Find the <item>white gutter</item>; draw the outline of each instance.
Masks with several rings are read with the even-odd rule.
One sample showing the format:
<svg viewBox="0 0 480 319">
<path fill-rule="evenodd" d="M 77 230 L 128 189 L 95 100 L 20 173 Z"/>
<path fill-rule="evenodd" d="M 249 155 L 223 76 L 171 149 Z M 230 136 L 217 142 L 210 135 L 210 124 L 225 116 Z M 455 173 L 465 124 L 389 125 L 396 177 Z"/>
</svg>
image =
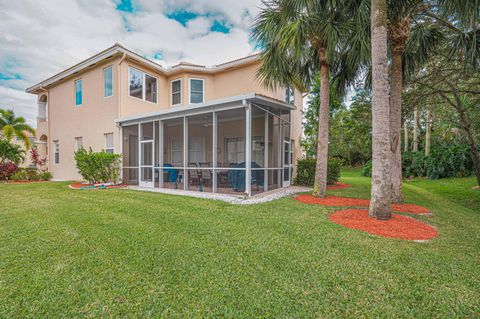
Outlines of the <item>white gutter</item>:
<svg viewBox="0 0 480 319">
<path fill-rule="evenodd" d="M 242 95 L 208 101 L 206 102 L 193 105 L 189 105 L 185 107 L 181 107 L 167 108 L 160 111 L 145 113 L 137 115 L 125 117 L 115 120 L 116 123 L 121 123 L 137 121 L 148 118 L 160 117 L 165 116 L 171 115 L 176 113 L 180 113 L 187 112 L 204 109 L 205 108 L 237 103 L 242 107 L 247 100 L 252 100 L 255 102 L 264 104 L 268 106 L 271 106 L 288 110 L 293 110 L 296 108 L 289 104 L 285 103 L 266 97 L 260 96 L 254 93 L 249 93 Z"/>
</svg>

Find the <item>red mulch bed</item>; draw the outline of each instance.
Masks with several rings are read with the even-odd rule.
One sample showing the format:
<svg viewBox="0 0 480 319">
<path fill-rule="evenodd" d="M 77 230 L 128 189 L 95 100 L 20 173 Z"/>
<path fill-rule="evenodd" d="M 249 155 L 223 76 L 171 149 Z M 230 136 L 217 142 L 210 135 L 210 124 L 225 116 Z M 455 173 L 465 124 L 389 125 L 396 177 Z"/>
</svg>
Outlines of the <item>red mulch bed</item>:
<svg viewBox="0 0 480 319">
<path fill-rule="evenodd" d="M 93 184 L 77 183 L 69 184 L 70 188 L 76 189 L 80 189 L 83 187 L 93 186 L 91 185 Z M 116 185 L 107 185 L 106 188 L 109 189 L 119 188 L 123 188 L 127 186 L 126 184 L 120 184 Z M 97 185 L 96 189 L 98 189 L 98 186 L 100 185 Z"/>
<path fill-rule="evenodd" d="M 394 214 L 392 214 L 391 220 L 383 221 L 368 217 L 368 211 L 360 209 L 348 209 L 334 212 L 329 218 L 333 222 L 349 228 L 361 230 L 371 234 L 379 235 L 384 237 L 411 240 L 426 240 L 434 238 L 438 235 L 438 231 L 434 228 L 424 223 L 410 217 Z"/>
<path fill-rule="evenodd" d="M 327 206 L 342 207 L 356 206 L 367 207 L 369 206 L 370 200 L 366 199 L 362 199 L 342 197 L 332 196 L 328 196 L 324 198 L 318 198 L 311 195 L 299 195 L 295 197 L 295 200 L 308 204 L 314 204 Z M 418 205 L 412 204 L 392 204 L 392 210 L 398 212 L 413 214 L 425 214 L 431 212 L 426 208 Z"/>
<path fill-rule="evenodd" d="M 350 187 L 350 185 L 345 183 L 338 182 L 332 185 L 328 185 L 327 188 L 329 190 L 333 190 L 344 189 Z"/>
</svg>

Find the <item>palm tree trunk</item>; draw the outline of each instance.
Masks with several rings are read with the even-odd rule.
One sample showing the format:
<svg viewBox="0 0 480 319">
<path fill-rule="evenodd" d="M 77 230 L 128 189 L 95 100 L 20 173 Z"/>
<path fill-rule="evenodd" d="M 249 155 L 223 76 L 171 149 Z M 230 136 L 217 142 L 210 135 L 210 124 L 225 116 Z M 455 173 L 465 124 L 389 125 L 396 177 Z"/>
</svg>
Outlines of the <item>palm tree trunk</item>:
<svg viewBox="0 0 480 319">
<path fill-rule="evenodd" d="M 408 128 L 406 120 L 404 120 L 404 152 L 408 152 L 409 148 L 407 147 L 409 147 Z"/>
<path fill-rule="evenodd" d="M 389 112 L 390 120 L 391 158 L 391 172 L 392 194 L 392 203 L 399 203 L 403 202 L 402 183 L 402 165 L 400 144 L 401 124 L 401 114 L 402 94 L 403 88 L 402 65 L 403 46 L 402 44 L 394 46 L 392 55 L 391 72 L 390 95 L 390 108 Z"/>
<path fill-rule="evenodd" d="M 430 116 L 430 112 L 428 109 L 426 112 L 426 126 L 425 145 L 425 157 L 429 156 L 430 150 L 431 129 L 430 122 L 431 121 Z"/>
<path fill-rule="evenodd" d="M 418 150 L 418 109 L 416 106 L 414 109 L 414 116 L 413 131 L 414 129 L 413 136 L 413 152 L 417 152 Z"/>
<path fill-rule="evenodd" d="M 388 77 L 387 44 L 387 7 L 386 0 L 372 0 L 371 11 L 371 35 L 372 57 L 372 179 L 371 198 L 369 210 L 369 216 L 379 219 L 386 220 L 391 218 L 391 195 L 390 166 L 391 157 L 390 136 L 389 98 Z"/>
<path fill-rule="evenodd" d="M 324 49 L 319 49 L 318 53 L 320 61 L 320 102 L 318 118 L 317 152 L 316 159 L 316 166 L 315 179 L 313 191 L 313 196 L 322 197 L 326 196 L 327 178 L 328 152 L 329 128 L 329 107 L 330 103 L 329 74 L 329 67 L 326 61 Z"/>
</svg>

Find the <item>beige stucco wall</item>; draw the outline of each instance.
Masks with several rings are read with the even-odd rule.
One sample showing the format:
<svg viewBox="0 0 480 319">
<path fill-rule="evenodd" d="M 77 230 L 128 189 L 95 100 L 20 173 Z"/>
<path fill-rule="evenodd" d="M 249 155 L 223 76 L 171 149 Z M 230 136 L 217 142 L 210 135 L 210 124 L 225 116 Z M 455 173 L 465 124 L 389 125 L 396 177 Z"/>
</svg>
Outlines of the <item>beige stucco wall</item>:
<svg viewBox="0 0 480 319">
<path fill-rule="evenodd" d="M 119 59 L 115 59 L 95 66 L 93 69 L 88 70 L 49 89 L 48 112 L 48 118 L 49 132 L 48 136 L 49 150 L 49 168 L 53 175 L 54 179 L 81 179 L 75 166 L 74 154 L 76 137 L 82 137 L 84 148 L 92 147 L 97 152 L 105 147 L 105 133 L 114 133 L 114 148 L 119 151 L 119 129 L 114 121 L 118 118 L 118 92 L 117 87 L 113 85 L 113 96 L 104 98 L 103 75 L 103 69 L 113 64 L 113 83 L 117 83 L 118 71 L 117 67 Z M 82 79 L 83 102 L 81 106 L 76 106 L 74 84 L 77 79 Z M 59 140 L 60 152 L 60 164 L 54 164 L 54 140 Z"/>
<path fill-rule="evenodd" d="M 188 105 L 189 78 L 204 78 L 204 101 L 212 100 L 249 93 L 256 93 L 265 95 L 284 101 L 285 90 L 282 88 L 273 92 L 263 87 L 255 77 L 259 62 L 252 63 L 214 74 L 195 72 L 180 72 L 167 76 L 154 69 L 147 67 L 127 58 L 115 57 L 106 62 L 100 63 L 47 89 L 48 103 L 48 122 L 37 122 L 41 131 L 47 131 L 49 168 L 56 180 L 75 180 L 81 178 L 77 172 L 74 159 L 75 143 L 75 137 L 82 137 L 84 147 L 91 147 L 96 151 L 103 149 L 105 145 L 104 133 L 113 133 L 115 153 L 120 153 L 120 131 L 114 120 L 124 117 L 158 111 L 172 107 L 179 108 Z M 157 78 L 157 102 L 153 103 L 129 96 L 129 67 L 133 67 Z M 301 93 L 296 90 L 295 99 L 296 110 L 292 112 L 291 136 L 295 143 L 295 158 L 301 157 L 300 141 L 302 133 L 302 115 L 301 111 L 303 103 Z M 103 68 L 113 65 L 113 96 L 104 99 L 103 84 Z M 182 79 L 182 104 L 178 106 L 171 106 L 171 80 Z M 74 84 L 76 80 L 82 78 L 83 98 L 83 105 L 75 107 L 75 97 Z M 54 164 L 54 140 L 59 140 L 60 148 L 60 164 Z M 219 154 L 219 159 L 223 158 L 223 154 Z M 211 145 L 206 147 L 211 150 Z"/>
</svg>

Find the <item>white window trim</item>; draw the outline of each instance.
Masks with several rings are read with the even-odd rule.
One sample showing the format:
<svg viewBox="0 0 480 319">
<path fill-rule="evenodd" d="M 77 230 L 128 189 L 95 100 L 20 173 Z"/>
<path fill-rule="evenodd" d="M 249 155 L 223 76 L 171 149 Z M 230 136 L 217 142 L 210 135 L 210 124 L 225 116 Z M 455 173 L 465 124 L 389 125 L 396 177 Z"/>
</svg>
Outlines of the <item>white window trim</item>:
<svg viewBox="0 0 480 319">
<path fill-rule="evenodd" d="M 83 82 L 82 78 L 79 78 L 74 81 L 74 100 L 75 108 L 77 108 L 83 105 Z M 81 88 L 82 96 L 81 103 L 79 104 L 77 104 L 76 96 L 77 94 L 77 85 L 76 85 L 78 81 L 81 81 Z"/>
<path fill-rule="evenodd" d="M 114 152 L 115 154 L 114 143 L 114 133 L 112 132 L 106 132 L 108 133 L 104 133 L 104 147 L 105 153 L 106 151 L 111 149 L 113 154 Z M 112 147 L 107 147 L 107 135 L 110 135 L 108 134 L 112 134 L 112 145 L 113 143 Z"/>
<path fill-rule="evenodd" d="M 178 78 L 171 81 L 170 82 L 170 105 L 173 106 L 177 106 L 182 105 L 183 101 L 183 78 Z M 175 81 L 180 81 L 180 102 L 176 104 L 173 104 L 173 82 L 177 82 Z"/>
<path fill-rule="evenodd" d="M 84 148 L 83 145 L 83 137 L 81 136 L 77 136 L 77 138 L 76 136 L 74 140 L 75 142 L 75 152 L 79 151 L 80 149 L 78 147 L 78 139 L 81 139 L 82 143 L 82 148 Z"/>
<path fill-rule="evenodd" d="M 129 92 L 128 96 L 131 98 L 145 102 L 157 105 L 158 103 L 159 98 L 158 93 L 158 85 L 159 81 L 158 77 L 134 67 L 129 65 L 128 68 L 128 80 L 127 78 L 128 84 L 128 92 Z M 131 96 L 130 87 L 130 81 L 129 83 L 130 77 L 130 69 L 134 69 L 142 73 L 143 73 L 142 82 L 142 97 L 141 99 L 133 96 Z M 156 79 L 156 90 L 155 94 L 157 101 L 153 102 L 146 100 L 146 78 L 145 74 Z"/>
<path fill-rule="evenodd" d="M 204 103 L 205 99 L 205 80 L 202 78 L 189 78 L 189 84 L 188 95 L 188 99 L 189 105 L 192 105 Z M 202 102 L 196 103 L 192 103 L 191 100 L 191 86 L 192 88 L 191 81 L 193 80 L 198 80 L 202 81 Z"/>
<path fill-rule="evenodd" d="M 113 75 L 113 65 L 109 65 L 111 66 L 104 67 L 102 72 L 103 76 L 103 81 L 104 99 L 107 99 L 113 96 L 114 92 Z M 112 79 L 112 86 L 111 95 L 107 96 L 105 96 L 105 72 L 107 69 L 111 69 Z"/>
</svg>

